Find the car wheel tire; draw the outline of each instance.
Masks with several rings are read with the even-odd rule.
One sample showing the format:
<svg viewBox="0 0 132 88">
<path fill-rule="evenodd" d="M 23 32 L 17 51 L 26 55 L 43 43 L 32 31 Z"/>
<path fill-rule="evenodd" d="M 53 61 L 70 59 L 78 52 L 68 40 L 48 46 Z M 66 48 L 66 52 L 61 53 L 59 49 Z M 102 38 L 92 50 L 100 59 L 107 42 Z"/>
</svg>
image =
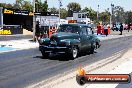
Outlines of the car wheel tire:
<svg viewBox="0 0 132 88">
<path fill-rule="evenodd" d="M 100 46 L 99 42 L 96 42 L 95 49 L 98 49 Z"/>
<path fill-rule="evenodd" d="M 49 53 L 44 53 L 46 52 L 41 51 L 43 58 L 48 58 L 49 57 Z"/>
<path fill-rule="evenodd" d="M 77 58 L 78 54 L 78 48 L 75 46 L 73 46 L 70 53 L 69 52 L 70 59 L 74 59 Z"/>
<path fill-rule="evenodd" d="M 93 54 L 94 53 L 96 44 L 91 44 L 91 48 L 90 53 Z"/>
</svg>

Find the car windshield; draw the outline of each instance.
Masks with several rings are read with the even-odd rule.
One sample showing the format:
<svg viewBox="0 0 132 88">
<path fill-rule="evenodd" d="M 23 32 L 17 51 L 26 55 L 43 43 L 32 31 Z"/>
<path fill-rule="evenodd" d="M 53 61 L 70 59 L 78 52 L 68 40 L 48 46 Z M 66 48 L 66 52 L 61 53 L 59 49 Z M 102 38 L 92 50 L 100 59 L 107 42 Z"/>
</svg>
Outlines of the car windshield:
<svg viewBox="0 0 132 88">
<path fill-rule="evenodd" d="M 60 26 L 57 32 L 63 32 L 74 33 L 78 33 L 79 31 L 79 27 L 77 26 L 64 25 Z"/>
</svg>

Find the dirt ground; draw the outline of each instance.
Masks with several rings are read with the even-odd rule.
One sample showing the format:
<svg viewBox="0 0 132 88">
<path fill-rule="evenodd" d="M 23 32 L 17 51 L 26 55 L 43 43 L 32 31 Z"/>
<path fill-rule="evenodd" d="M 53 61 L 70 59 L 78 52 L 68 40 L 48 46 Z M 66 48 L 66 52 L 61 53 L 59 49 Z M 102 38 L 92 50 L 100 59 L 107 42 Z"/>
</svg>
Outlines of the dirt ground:
<svg viewBox="0 0 132 88">
<path fill-rule="evenodd" d="M 23 35 L 33 35 L 33 32 L 29 31 L 25 29 L 23 29 Z"/>
</svg>

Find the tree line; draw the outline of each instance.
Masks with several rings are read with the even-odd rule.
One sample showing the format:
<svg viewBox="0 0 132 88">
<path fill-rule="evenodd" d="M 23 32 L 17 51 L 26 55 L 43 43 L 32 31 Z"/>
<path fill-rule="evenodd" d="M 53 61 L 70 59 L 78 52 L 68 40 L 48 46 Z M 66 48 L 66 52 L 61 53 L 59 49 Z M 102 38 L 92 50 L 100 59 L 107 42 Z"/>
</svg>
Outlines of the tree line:
<svg viewBox="0 0 132 88">
<path fill-rule="evenodd" d="M 33 11 L 33 5 L 30 1 L 22 0 L 16 0 L 16 2 L 12 4 L 8 3 L 10 4 L 2 3 L 0 3 L 0 7 L 10 8 L 14 9 L 25 10 Z M 36 12 L 45 12 L 49 9 L 48 8 L 47 0 L 43 2 L 42 2 L 39 0 L 35 0 L 35 5 L 36 9 L 35 7 Z"/>
<path fill-rule="evenodd" d="M 98 20 L 97 17 L 97 11 L 94 10 L 90 7 L 86 7 L 83 9 L 82 9 L 80 4 L 75 2 L 72 2 L 68 4 L 67 7 L 68 8 L 62 8 L 60 9 L 61 15 L 60 14 L 61 18 L 65 19 L 67 17 L 71 17 L 73 16 L 73 12 L 86 12 L 88 13 L 87 16 L 88 17 L 95 22 L 96 22 L 100 21 L 109 23 L 110 19 L 110 15 L 112 17 L 112 21 L 113 23 L 117 22 L 126 23 L 132 23 L 132 11 L 125 11 L 123 7 L 119 6 L 114 6 L 112 9 L 112 13 L 110 13 L 110 9 L 108 8 L 106 8 L 106 10 L 102 12 L 101 11 L 98 15 Z M 20 0 L 15 0 L 17 1 L 13 4 L 0 3 L 0 7 L 3 7 L 17 9 L 26 10 L 33 11 L 33 6 L 31 2 L 30 1 Z M 36 0 L 35 2 L 36 12 L 45 12 L 47 11 L 52 13 L 53 14 L 59 14 L 59 9 L 55 7 L 49 8 L 48 9 L 48 5 L 47 0 L 43 1 L 45 2 L 40 2 L 40 0 Z"/>
</svg>

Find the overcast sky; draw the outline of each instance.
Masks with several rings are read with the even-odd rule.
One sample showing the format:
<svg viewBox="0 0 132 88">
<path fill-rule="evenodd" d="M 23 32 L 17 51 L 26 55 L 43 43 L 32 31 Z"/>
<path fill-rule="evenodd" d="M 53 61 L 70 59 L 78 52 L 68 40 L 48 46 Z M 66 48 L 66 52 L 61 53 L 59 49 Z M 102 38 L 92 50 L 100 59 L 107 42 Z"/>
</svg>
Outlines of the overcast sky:
<svg viewBox="0 0 132 88">
<path fill-rule="evenodd" d="M 115 4 L 115 6 L 119 5 L 117 6 L 122 6 L 125 10 L 126 11 L 130 11 L 131 10 L 132 12 L 132 7 L 131 3 L 132 5 L 132 0 L 62 0 L 63 7 L 66 8 L 67 8 L 68 3 L 72 2 L 76 2 L 80 4 L 82 8 L 86 7 L 90 7 L 95 10 L 97 10 L 98 7 L 97 7 L 99 3 L 100 8 L 99 6 L 99 11 L 101 12 L 108 8 L 110 8 L 111 3 Z M 47 0 L 48 2 L 49 8 L 54 6 L 54 7 L 58 8 L 59 7 L 58 2 L 58 0 Z M 7 3 L 15 3 L 15 0 L 0 0 L 0 2 Z M 27 0 L 30 1 L 32 2 L 32 0 Z M 45 0 L 40 0 L 43 1 Z"/>
</svg>

